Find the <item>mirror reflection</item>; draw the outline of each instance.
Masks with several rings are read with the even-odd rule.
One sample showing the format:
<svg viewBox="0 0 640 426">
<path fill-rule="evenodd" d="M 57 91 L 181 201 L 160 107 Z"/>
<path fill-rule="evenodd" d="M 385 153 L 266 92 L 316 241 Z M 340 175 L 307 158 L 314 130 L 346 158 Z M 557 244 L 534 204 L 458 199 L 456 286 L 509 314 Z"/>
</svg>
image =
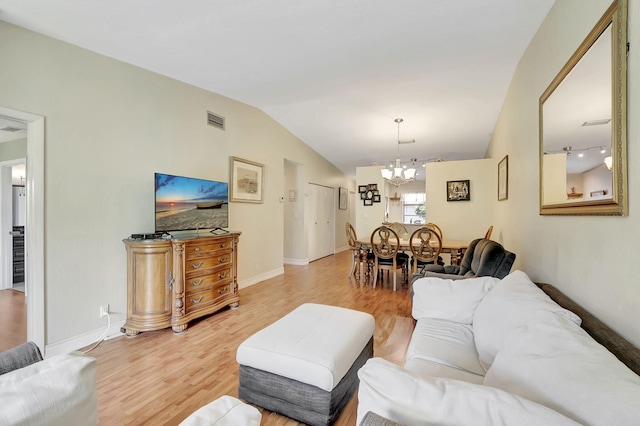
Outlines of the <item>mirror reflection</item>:
<svg viewBox="0 0 640 426">
<path fill-rule="evenodd" d="M 626 151 L 626 0 L 618 0 L 612 4 L 584 41 L 542 95 L 540 101 L 540 214 L 582 215 L 586 214 L 627 215 Z"/>
<path fill-rule="evenodd" d="M 543 150 L 544 160 L 543 204 L 547 205 L 593 199 L 612 198 L 612 174 L 610 168 L 605 163 L 605 158 L 610 162 L 612 149 L 611 126 L 612 109 L 611 104 L 611 24 L 592 46 L 544 103 L 543 110 Z"/>
</svg>

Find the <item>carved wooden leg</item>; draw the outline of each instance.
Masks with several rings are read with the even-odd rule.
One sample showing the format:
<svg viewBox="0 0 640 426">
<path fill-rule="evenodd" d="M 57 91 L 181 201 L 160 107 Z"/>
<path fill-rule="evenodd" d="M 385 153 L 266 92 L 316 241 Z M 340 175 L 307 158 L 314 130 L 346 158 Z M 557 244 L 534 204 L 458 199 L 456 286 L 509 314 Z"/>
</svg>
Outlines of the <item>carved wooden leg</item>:
<svg viewBox="0 0 640 426">
<path fill-rule="evenodd" d="M 239 306 L 239 302 L 236 302 L 229 304 L 230 309 L 237 309 Z"/>
<path fill-rule="evenodd" d="M 136 336 L 141 332 L 137 330 L 125 329 L 123 330 L 120 331 L 124 331 L 126 335 L 127 336 L 131 337 Z"/>
<path fill-rule="evenodd" d="M 172 326 L 172 328 L 175 334 L 185 333 L 188 325 L 187 324 L 183 324 L 181 325 L 176 325 Z"/>
</svg>

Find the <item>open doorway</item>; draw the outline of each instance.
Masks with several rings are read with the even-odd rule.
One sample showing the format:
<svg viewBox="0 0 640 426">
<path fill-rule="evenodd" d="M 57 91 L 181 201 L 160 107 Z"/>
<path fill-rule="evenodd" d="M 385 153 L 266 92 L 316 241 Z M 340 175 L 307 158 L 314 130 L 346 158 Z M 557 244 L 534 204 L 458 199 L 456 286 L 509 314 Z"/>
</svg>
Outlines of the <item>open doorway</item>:
<svg viewBox="0 0 640 426">
<path fill-rule="evenodd" d="M 26 156 L 24 184 L 25 211 L 24 242 L 24 275 L 26 306 L 27 328 L 27 340 L 35 342 L 46 357 L 45 336 L 45 315 L 44 248 L 44 117 L 0 106 L 0 119 L 9 121 L 26 128 Z M 3 256 L 7 257 L 9 240 L 13 245 L 13 235 L 9 235 L 9 231 L 1 231 L 0 240 Z M 0 167 L 0 171 L 4 178 L 0 182 L 6 188 L 12 188 L 9 167 Z M 0 190 L 0 196 L 6 201 L 0 205 L 0 209 L 8 209 L 7 197 L 13 197 L 13 189 Z M 11 212 L 3 213 L 0 218 L 7 223 L 12 223 Z M 3 125 L 0 129 L 7 127 L 12 125 Z"/>
</svg>

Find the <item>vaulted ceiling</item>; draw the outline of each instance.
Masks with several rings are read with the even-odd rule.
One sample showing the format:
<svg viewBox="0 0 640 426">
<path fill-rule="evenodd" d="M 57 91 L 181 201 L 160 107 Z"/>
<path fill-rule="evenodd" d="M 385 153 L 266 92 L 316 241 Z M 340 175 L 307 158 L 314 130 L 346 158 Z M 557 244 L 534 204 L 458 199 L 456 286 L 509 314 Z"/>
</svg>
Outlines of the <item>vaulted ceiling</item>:
<svg viewBox="0 0 640 426">
<path fill-rule="evenodd" d="M 414 158 L 423 161 L 483 158 L 517 63 L 555 0 L 259 0 L 109 0 L 0 0 L 0 19 L 243 102 L 258 107 L 350 176 L 355 174 L 355 167 L 389 162 L 399 152 L 404 161 Z M 397 116 L 405 119 L 400 128 L 400 139 L 416 143 L 398 146 Z"/>
</svg>

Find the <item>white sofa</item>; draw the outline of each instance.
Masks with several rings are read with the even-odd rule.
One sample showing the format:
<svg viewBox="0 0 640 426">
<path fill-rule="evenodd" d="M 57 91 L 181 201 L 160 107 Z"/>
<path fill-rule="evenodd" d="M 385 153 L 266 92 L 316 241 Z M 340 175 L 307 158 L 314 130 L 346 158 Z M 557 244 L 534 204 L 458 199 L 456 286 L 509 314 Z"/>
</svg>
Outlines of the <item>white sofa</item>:
<svg viewBox="0 0 640 426">
<path fill-rule="evenodd" d="M 412 314 L 417 323 L 402 367 L 379 358 L 372 358 L 359 370 L 358 424 L 369 411 L 396 422 L 407 425 L 557 425 L 583 424 L 590 425 L 640 425 L 640 377 L 597 342 L 580 326 L 581 318 L 556 303 L 521 271 L 516 271 L 501 280 L 486 277 L 455 281 L 437 278 L 421 278 L 413 282 L 413 303 Z M 632 347 L 633 357 L 639 352 Z"/>
<path fill-rule="evenodd" d="M 98 424 L 98 410 L 96 384 L 96 360 L 79 352 L 71 352 L 31 363 L 31 359 L 21 366 L 19 361 L 18 368 L 0 376 L 0 425 L 46 425 L 75 426 L 94 425 Z"/>
</svg>

